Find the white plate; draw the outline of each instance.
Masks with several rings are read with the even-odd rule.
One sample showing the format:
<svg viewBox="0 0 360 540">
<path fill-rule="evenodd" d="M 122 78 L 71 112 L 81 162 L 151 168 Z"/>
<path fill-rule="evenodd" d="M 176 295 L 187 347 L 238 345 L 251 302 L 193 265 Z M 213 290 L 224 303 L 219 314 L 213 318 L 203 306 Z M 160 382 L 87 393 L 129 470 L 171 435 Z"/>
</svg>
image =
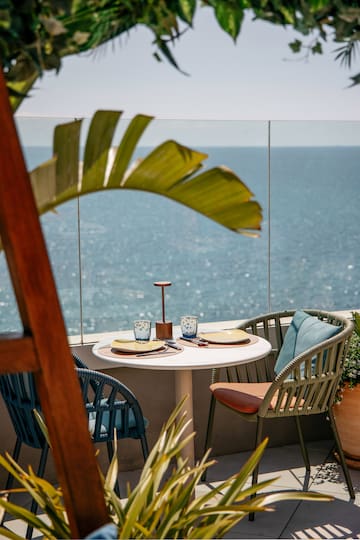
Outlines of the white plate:
<svg viewBox="0 0 360 540">
<path fill-rule="evenodd" d="M 142 343 L 134 341 L 116 340 L 116 339 L 111 342 L 111 348 L 121 352 L 130 353 L 143 353 L 155 351 L 160 349 L 164 347 L 165 342 L 160 340 L 154 340 Z"/>
<path fill-rule="evenodd" d="M 226 330 L 215 332 L 211 332 L 199 333 L 199 337 L 211 343 L 218 344 L 238 344 L 243 343 L 249 340 L 250 336 L 244 330 L 238 329 L 229 329 L 231 330 Z"/>
</svg>

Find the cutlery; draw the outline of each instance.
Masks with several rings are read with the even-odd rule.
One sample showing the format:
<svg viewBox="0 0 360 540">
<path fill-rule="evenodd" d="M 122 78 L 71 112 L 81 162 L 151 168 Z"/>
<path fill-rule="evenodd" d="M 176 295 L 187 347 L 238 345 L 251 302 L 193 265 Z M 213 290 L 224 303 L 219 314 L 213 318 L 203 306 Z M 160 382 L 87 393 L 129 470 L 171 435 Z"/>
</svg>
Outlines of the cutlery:
<svg viewBox="0 0 360 540">
<path fill-rule="evenodd" d="M 165 354 L 169 352 L 167 348 L 163 350 L 160 350 L 148 352 L 139 353 L 134 356 L 138 357 L 149 356 L 161 355 Z"/>
<path fill-rule="evenodd" d="M 182 347 L 178 344 L 177 343 L 175 339 L 166 339 L 165 341 L 168 346 L 175 349 L 180 350 L 182 350 Z"/>
<path fill-rule="evenodd" d="M 182 336 L 181 339 L 191 342 L 199 346 L 208 346 L 209 342 L 201 338 L 190 338 Z"/>
</svg>

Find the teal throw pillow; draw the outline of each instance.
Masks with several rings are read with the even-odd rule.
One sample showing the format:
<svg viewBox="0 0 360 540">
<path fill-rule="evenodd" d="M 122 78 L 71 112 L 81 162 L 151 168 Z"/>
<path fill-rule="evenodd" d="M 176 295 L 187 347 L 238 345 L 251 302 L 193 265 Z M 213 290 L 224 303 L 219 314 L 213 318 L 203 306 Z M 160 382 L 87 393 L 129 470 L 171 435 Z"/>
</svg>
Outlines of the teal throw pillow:
<svg viewBox="0 0 360 540">
<path fill-rule="evenodd" d="M 102 420 L 100 431 L 100 434 L 104 435 L 109 433 L 110 415 L 108 411 L 103 411 L 101 420 Z M 93 436 L 95 431 L 96 423 L 97 411 L 89 412 L 88 418 L 89 422 L 89 431 L 91 436 Z M 119 408 L 116 413 L 115 422 L 115 428 L 120 431 L 123 429 L 122 411 Z M 134 413 L 132 409 L 129 409 L 128 414 L 128 429 L 136 428 L 136 421 Z M 107 404 L 107 398 L 102 398 L 100 403 L 102 407 Z M 149 423 L 145 416 L 144 419 L 145 429 Z M 93 406 L 89 403 L 89 407 Z M 115 400 L 115 404 L 117 403 Z"/>
<path fill-rule="evenodd" d="M 302 311 L 297 311 L 294 315 L 286 334 L 274 368 L 276 374 L 280 373 L 294 358 L 308 349 L 336 335 L 342 328 L 322 321 L 317 318 Z"/>
</svg>

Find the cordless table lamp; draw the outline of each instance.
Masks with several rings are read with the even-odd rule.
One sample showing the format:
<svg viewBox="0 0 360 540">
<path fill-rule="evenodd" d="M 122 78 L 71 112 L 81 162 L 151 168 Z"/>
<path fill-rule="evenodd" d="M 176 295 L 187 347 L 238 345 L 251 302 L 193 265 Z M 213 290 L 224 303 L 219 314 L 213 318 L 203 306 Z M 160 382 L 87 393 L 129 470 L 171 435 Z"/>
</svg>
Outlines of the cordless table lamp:
<svg viewBox="0 0 360 540">
<path fill-rule="evenodd" d="M 156 338 L 161 339 L 172 339 L 172 331 L 173 329 L 171 321 L 166 321 L 165 316 L 165 293 L 164 291 L 165 287 L 171 286 L 171 282 L 167 281 L 157 281 L 159 282 L 154 282 L 154 286 L 161 287 L 162 297 L 162 321 L 156 321 Z"/>
</svg>

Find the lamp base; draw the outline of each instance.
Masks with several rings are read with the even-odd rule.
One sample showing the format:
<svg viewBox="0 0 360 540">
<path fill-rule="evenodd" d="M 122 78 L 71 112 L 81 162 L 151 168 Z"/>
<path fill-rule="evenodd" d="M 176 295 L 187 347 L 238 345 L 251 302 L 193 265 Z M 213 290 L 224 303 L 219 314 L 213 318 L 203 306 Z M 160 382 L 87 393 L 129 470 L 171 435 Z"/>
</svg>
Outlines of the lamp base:
<svg viewBox="0 0 360 540">
<path fill-rule="evenodd" d="M 156 326 L 155 324 L 156 330 L 156 338 L 159 339 L 170 339 L 172 338 L 172 334 L 173 328 L 172 322 L 168 321 L 164 322 L 160 321 L 156 321 Z"/>
</svg>

